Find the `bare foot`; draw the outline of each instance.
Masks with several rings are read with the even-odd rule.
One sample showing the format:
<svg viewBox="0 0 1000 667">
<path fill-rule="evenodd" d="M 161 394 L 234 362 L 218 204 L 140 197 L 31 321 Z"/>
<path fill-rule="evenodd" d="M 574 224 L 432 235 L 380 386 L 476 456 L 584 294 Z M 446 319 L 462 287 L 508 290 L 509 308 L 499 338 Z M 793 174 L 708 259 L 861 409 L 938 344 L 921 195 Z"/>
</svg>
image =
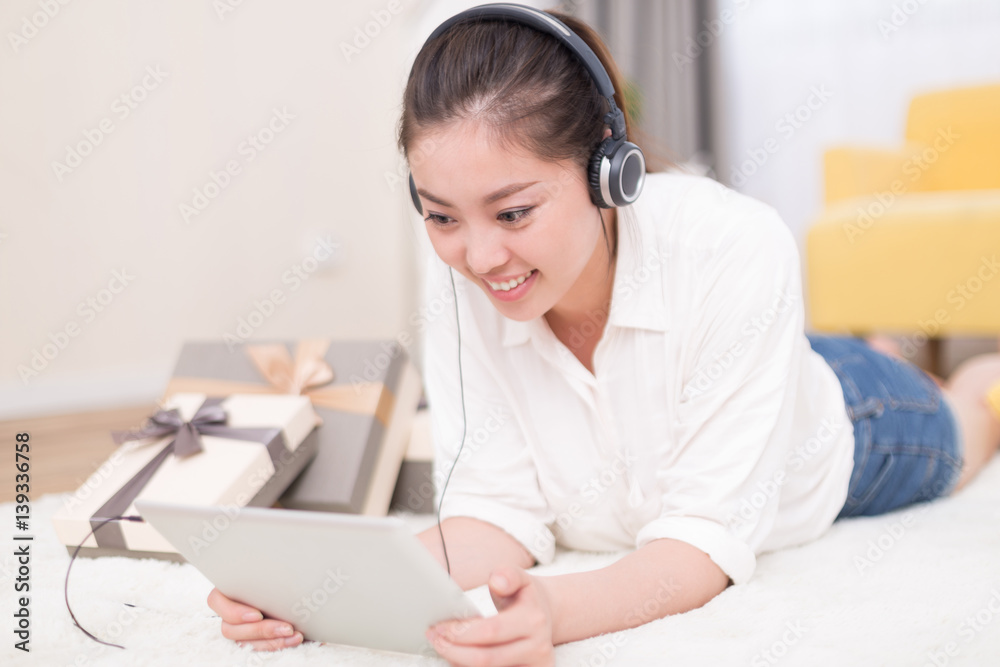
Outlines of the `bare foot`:
<svg viewBox="0 0 1000 667">
<path fill-rule="evenodd" d="M 886 355 L 900 359 L 904 359 L 901 350 L 901 346 L 896 340 L 891 337 L 879 334 L 874 334 L 864 339 L 871 348 Z"/>
<path fill-rule="evenodd" d="M 897 340 L 889 336 L 878 334 L 874 334 L 865 338 L 866 343 L 873 349 L 884 354 L 904 361 L 908 361 L 901 352 L 901 346 Z M 940 387 L 944 387 L 945 383 L 944 379 L 924 369 L 921 369 Z"/>
<path fill-rule="evenodd" d="M 955 490 L 962 488 L 992 458 L 1000 444 L 1000 416 L 993 411 L 990 405 L 993 390 L 1000 382 L 1000 354 L 984 354 L 968 359 L 958 366 L 949 379 L 948 384 L 943 390 L 959 424 L 964 448 L 963 456 L 965 460 L 962 472 Z"/>
</svg>

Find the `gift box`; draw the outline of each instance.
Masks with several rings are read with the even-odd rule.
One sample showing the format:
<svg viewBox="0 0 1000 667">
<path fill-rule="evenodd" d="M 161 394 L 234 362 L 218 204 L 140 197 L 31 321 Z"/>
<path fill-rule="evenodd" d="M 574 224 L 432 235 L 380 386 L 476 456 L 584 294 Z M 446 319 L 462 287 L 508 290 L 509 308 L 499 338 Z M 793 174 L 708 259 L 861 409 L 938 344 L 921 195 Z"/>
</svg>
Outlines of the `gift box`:
<svg viewBox="0 0 1000 667">
<path fill-rule="evenodd" d="M 389 510 L 398 512 L 419 513 L 435 513 L 435 484 L 433 476 L 433 450 L 430 425 L 430 417 L 426 405 L 422 405 L 414 418 L 411 434 Z"/>
<path fill-rule="evenodd" d="M 80 556 L 125 555 L 183 560 L 172 546 L 151 526 L 142 521 L 116 520 L 100 525 L 104 520 L 119 516 L 137 516 L 133 501 L 139 499 L 198 505 L 233 507 L 272 505 L 316 454 L 318 441 L 314 434 L 318 419 L 307 397 L 287 395 L 233 395 L 218 398 L 197 393 L 176 393 L 171 396 L 141 429 L 113 434 L 121 445 L 100 468 L 100 479 L 89 481 L 71 496 L 52 519 L 58 537 L 71 553 L 82 543 Z"/>
<path fill-rule="evenodd" d="M 281 507 L 380 516 L 387 515 L 422 391 L 421 379 L 403 347 L 393 340 L 311 340 L 247 343 L 231 347 L 227 342 L 191 342 L 184 344 L 167 390 L 219 393 L 290 393 L 309 397 L 323 424 L 317 429 L 318 449 L 316 457 L 278 500 Z"/>
</svg>

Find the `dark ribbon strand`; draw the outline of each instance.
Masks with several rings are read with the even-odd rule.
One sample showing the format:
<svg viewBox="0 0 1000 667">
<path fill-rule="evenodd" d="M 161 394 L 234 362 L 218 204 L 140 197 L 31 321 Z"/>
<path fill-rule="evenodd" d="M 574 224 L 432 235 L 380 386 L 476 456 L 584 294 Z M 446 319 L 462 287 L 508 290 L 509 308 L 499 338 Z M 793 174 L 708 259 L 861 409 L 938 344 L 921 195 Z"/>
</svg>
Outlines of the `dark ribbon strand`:
<svg viewBox="0 0 1000 667">
<path fill-rule="evenodd" d="M 202 451 L 201 434 L 265 445 L 272 463 L 277 465 L 283 455 L 289 451 L 281 428 L 235 428 L 226 425 L 227 417 L 221 405 L 224 398 L 207 398 L 190 422 L 184 422 L 176 410 L 158 411 L 141 430 L 125 432 L 115 432 L 113 436 L 117 442 L 177 434 L 175 438 L 127 482 L 92 515 L 90 522 L 99 547 L 124 550 L 128 548 L 119 522 L 109 522 L 104 519 L 124 514 L 170 455 L 184 456 L 178 453 L 178 448 L 183 447 L 190 452 L 192 447 L 196 448 L 194 453 Z"/>
<path fill-rule="evenodd" d="M 204 451 L 201 439 L 201 433 L 208 434 L 212 426 L 223 426 L 227 424 L 228 416 L 221 405 L 222 398 L 209 398 L 202 404 L 191 420 L 185 421 L 177 409 L 157 411 L 141 429 L 130 431 L 116 431 L 111 434 L 117 445 L 129 441 L 163 437 L 175 434 L 174 447 L 173 451 L 176 456 L 185 457 Z"/>
</svg>

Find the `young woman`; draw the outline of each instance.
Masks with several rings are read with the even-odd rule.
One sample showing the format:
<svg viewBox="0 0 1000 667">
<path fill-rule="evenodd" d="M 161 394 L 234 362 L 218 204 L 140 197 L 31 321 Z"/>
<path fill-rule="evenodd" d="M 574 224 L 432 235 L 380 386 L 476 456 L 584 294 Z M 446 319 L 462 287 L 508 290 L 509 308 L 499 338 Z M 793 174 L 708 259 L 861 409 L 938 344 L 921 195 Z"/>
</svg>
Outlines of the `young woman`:
<svg viewBox="0 0 1000 667">
<path fill-rule="evenodd" d="M 672 172 L 647 174 L 640 198 L 627 207 L 600 208 L 588 174 L 595 149 L 612 133 L 606 121 L 609 106 L 580 56 L 550 33 L 516 20 L 459 20 L 426 43 L 416 59 L 405 93 L 399 140 L 408 160 L 434 255 L 427 266 L 427 298 L 448 300 L 454 283 L 460 320 L 448 309 L 428 325 L 424 345 L 425 383 L 432 417 L 438 497 L 451 470 L 441 510 L 446 557 L 437 525 L 418 536 L 464 589 L 487 584 L 500 614 L 490 618 L 440 624 L 428 632 L 440 654 L 455 665 L 552 665 L 554 645 L 626 628 L 699 607 L 728 587 L 751 579 L 758 554 L 816 539 L 842 517 L 878 514 L 953 493 L 971 479 L 1000 445 L 1000 416 L 991 412 L 984 398 L 1000 380 L 1000 354 L 968 361 L 942 388 L 909 362 L 886 355 L 855 338 L 805 335 L 798 248 L 775 210 L 708 179 Z M 208 603 L 222 618 L 223 635 L 265 650 L 297 645 L 302 634 L 214 591 Z M 525 569 L 552 561 L 556 543 L 569 549 L 634 551 L 604 569 L 556 576 L 531 575 Z M 570 16 L 549 12 L 585 41 L 611 77 L 618 108 L 625 109 L 620 76 L 595 31 Z"/>
</svg>

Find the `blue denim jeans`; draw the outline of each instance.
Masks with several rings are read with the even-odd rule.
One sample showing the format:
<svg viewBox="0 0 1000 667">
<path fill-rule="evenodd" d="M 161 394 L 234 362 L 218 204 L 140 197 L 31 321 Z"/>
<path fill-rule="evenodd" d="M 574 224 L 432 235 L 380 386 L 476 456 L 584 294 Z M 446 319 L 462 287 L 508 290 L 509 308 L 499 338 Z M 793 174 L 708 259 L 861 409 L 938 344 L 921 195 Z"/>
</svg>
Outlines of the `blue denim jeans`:
<svg viewBox="0 0 1000 667">
<path fill-rule="evenodd" d="M 939 388 L 930 377 L 914 364 L 888 356 L 874 350 L 858 337 L 811 335 L 806 336 L 812 348 L 827 361 L 840 380 L 848 413 L 853 425 L 855 441 L 854 465 L 846 502 L 837 518 L 877 515 L 950 494 L 958 480 L 963 462 L 961 434 L 957 423 Z"/>
</svg>

